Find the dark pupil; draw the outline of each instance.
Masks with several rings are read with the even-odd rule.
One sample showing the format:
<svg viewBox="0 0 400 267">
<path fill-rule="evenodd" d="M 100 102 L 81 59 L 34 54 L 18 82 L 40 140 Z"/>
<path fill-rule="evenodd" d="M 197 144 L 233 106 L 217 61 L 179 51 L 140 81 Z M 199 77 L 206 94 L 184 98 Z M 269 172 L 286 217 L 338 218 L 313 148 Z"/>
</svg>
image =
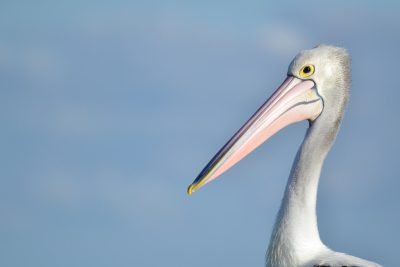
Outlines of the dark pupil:
<svg viewBox="0 0 400 267">
<path fill-rule="evenodd" d="M 306 72 L 306 74 L 311 72 L 311 68 L 308 66 L 306 66 L 303 71 L 305 74 Z"/>
</svg>

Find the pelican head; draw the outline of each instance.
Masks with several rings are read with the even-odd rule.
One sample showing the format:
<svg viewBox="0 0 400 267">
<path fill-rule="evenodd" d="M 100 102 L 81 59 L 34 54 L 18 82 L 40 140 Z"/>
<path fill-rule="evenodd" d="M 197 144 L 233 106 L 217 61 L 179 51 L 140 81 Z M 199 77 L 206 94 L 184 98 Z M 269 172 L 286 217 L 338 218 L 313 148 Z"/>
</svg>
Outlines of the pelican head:
<svg viewBox="0 0 400 267">
<path fill-rule="evenodd" d="M 222 174 L 276 133 L 283 128 L 293 123 L 305 120 L 310 121 L 310 129 L 318 127 L 318 132 L 324 139 L 328 148 L 335 137 L 342 118 L 349 94 L 350 72 L 350 62 L 349 57 L 345 49 L 326 45 L 320 45 L 315 48 L 301 52 L 295 57 L 288 68 L 287 77 L 282 84 L 273 94 L 239 130 L 212 159 L 188 188 L 189 195 Z M 320 143 L 324 147 L 324 142 Z"/>
</svg>

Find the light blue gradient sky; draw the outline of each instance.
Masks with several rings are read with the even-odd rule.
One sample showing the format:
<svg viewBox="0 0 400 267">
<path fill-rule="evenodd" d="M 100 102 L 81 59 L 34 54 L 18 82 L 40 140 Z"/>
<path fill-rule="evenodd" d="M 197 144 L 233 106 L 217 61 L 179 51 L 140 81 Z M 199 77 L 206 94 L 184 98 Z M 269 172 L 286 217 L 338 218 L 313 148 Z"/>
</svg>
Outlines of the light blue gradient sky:
<svg viewBox="0 0 400 267">
<path fill-rule="evenodd" d="M 398 266 L 400 180 L 398 175 L 400 140 L 400 90 L 399 86 L 400 6 L 397 1 L 298 1 L 196 1 L 102 1 L 3 1 L 0 5 L 0 119 L 1 123 L 0 214 L 0 266 L 141 266 L 262 266 L 271 230 L 294 155 L 304 135 L 307 124 L 303 123 L 285 129 L 221 178 L 189 197 L 185 193 L 186 188 L 213 155 L 284 79 L 288 64 L 298 51 L 323 43 L 340 45 L 349 49 L 353 60 L 353 86 L 348 110 L 336 143 L 325 164 L 320 185 L 318 208 L 321 237 L 332 248 L 376 261 L 388 266 Z"/>
</svg>

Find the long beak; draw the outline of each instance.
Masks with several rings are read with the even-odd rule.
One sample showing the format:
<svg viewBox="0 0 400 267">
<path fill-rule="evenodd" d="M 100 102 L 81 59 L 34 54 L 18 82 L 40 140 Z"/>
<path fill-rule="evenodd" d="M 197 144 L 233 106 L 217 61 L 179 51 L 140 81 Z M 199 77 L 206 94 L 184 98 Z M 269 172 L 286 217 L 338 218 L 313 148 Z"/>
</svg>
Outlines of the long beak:
<svg viewBox="0 0 400 267">
<path fill-rule="evenodd" d="M 195 191 L 204 185 L 215 179 L 230 168 L 280 130 L 290 124 L 304 120 L 314 120 L 319 116 L 323 109 L 323 102 L 317 91 L 314 82 L 310 80 L 302 80 L 292 76 L 288 76 L 281 86 L 275 92 L 219 151 L 206 166 L 194 181 L 188 188 L 187 193 L 190 195 Z"/>
</svg>

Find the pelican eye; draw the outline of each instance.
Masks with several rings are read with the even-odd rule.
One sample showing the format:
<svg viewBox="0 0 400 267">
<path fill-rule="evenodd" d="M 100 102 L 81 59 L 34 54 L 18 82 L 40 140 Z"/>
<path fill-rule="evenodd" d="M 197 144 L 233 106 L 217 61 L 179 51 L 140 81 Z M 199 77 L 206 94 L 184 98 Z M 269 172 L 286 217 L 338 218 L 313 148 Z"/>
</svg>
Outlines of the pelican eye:
<svg viewBox="0 0 400 267">
<path fill-rule="evenodd" d="M 306 64 L 308 65 L 303 66 L 299 72 L 299 75 L 303 78 L 305 78 L 310 76 L 314 73 L 315 69 L 314 65 L 310 64 Z"/>
</svg>

